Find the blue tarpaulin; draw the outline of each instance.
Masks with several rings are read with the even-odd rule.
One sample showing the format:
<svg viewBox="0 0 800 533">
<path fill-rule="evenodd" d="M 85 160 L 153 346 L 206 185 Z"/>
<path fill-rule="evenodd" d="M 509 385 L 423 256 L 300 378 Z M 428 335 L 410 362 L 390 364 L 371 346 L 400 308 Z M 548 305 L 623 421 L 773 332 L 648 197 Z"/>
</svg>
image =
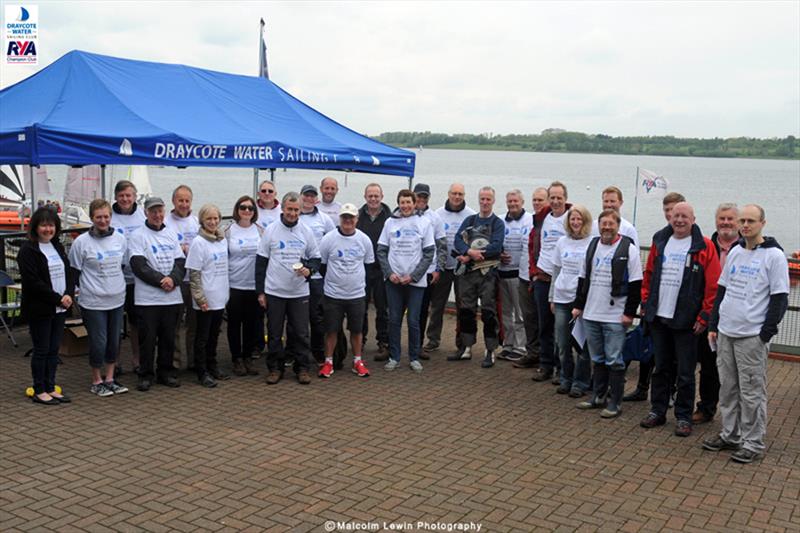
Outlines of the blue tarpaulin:
<svg viewBox="0 0 800 533">
<path fill-rule="evenodd" d="M 416 159 L 413 152 L 385 145 L 353 131 L 311 108 L 267 79 L 224 73 L 180 65 L 129 60 L 73 50 L 34 75 L 0 92 L 0 164 L 50 164 L 84 165 L 91 164 L 194 166 L 227 166 L 257 168 L 300 168 L 377 173 L 412 177 Z"/>
</svg>

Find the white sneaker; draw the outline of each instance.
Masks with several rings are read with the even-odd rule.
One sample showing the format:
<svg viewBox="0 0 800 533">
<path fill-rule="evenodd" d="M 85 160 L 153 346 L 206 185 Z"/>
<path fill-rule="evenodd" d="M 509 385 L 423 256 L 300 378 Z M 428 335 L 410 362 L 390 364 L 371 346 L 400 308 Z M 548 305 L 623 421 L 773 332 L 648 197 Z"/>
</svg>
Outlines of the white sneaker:
<svg viewBox="0 0 800 533">
<path fill-rule="evenodd" d="M 470 360 L 472 356 L 471 351 L 471 347 L 467 346 L 460 351 L 452 355 L 447 357 L 447 361 L 451 361 Z"/>
<path fill-rule="evenodd" d="M 415 360 L 410 362 L 410 368 L 414 371 L 418 373 L 420 373 L 423 371 L 423 367 L 421 363 L 417 360 Z"/>
<path fill-rule="evenodd" d="M 399 367 L 400 364 L 399 361 L 395 361 L 394 359 L 390 358 L 386 364 L 384 366 L 384 370 L 387 371 L 392 371 Z"/>
</svg>

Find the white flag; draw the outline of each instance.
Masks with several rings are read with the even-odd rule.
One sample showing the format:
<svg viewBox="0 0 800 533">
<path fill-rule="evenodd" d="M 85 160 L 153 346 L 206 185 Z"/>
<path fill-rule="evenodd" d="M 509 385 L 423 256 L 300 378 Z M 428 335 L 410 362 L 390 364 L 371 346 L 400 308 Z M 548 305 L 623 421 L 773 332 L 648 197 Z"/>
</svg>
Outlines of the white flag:
<svg viewBox="0 0 800 533">
<path fill-rule="evenodd" d="M 646 169 L 639 169 L 638 180 L 637 179 L 638 193 L 644 198 L 653 198 L 662 199 L 668 191 L 669 184 L 666 178 Z"/>
</svg>

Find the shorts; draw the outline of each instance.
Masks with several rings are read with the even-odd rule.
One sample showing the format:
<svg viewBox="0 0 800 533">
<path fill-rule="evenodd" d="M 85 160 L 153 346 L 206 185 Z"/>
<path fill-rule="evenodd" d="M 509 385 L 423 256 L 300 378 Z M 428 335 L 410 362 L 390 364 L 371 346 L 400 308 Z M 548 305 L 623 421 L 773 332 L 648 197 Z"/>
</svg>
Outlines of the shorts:
<svg viewBox="0 0 800 533">
<path fill-rule="evenodd" d="M 126 295 L 124 305 L 124 309 L 129 324 L 135 327 L 138 327 L 139 315 L 137 306 L 135 304 L 134 290 L 135 284 L 126 284 Z"/>
<path fill-rule="evenodd" d="M 366 302 L 364 297 L 349 300 L 332 298 L 325 296 L 323 300 L 324 324 L 326 333 L 335 333 L 339 331 L 342 325 L 345 314 L 347 317 L 347 328 L 350 332 L 355 334 L 362 333 L 363 329 L 364 317 L 366 310 Z"/>
</svg>

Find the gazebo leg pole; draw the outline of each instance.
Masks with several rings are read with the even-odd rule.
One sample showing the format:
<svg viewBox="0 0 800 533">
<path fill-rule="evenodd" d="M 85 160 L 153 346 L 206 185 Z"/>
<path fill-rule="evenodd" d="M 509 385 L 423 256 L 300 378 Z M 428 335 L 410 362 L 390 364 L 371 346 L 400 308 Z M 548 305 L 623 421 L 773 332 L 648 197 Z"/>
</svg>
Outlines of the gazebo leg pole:
<svg viewBox="0 0 800 533">
<path fill-rule="evenodd" d="M 259 172 L 258 168 L 254 168 L 253 171 L 253 198 L 256 199 L 258 198 L 258 186 Z"/>
<path fill-rule="evenodd" d="M 101 167 L 101 173 L 100 177 L 101 183 L 101 198 L 105 200 L 107 198 L 107 194 L 106 171 L 106 166 L 104 163 Z"/>
<path fill-rule="evenodd" d="M 276 169 L 272 168 L 270 170 L 270 181 L 274 183 L 275 181 L 275 170 Z"/>
</svg>

